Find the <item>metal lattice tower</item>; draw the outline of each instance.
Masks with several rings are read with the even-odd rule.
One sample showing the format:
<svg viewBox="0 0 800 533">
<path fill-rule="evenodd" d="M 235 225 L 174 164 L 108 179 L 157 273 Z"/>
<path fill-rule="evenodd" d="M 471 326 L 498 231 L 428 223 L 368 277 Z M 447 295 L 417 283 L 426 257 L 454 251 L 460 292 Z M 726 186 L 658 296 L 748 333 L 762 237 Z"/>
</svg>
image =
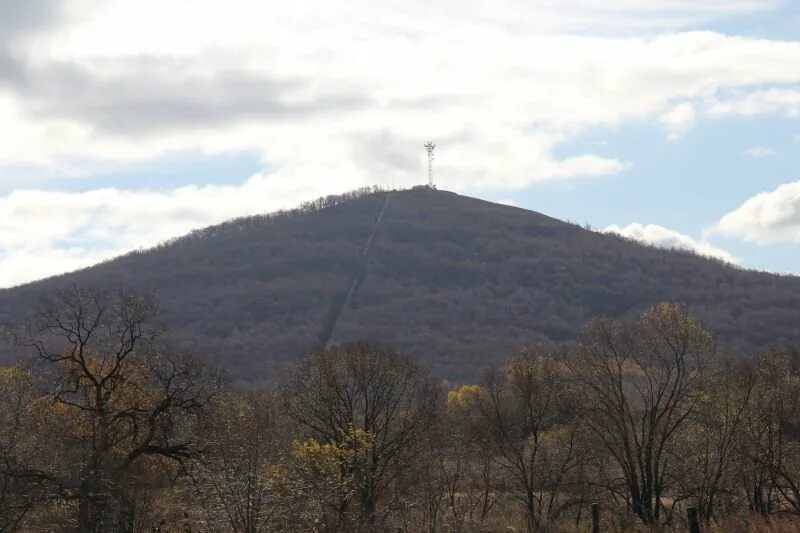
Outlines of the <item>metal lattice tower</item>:
<svg viewBox="0 0 800 533">
<path fill-rule="evenodd" d="M 423 146 L 427 149 L 428 159 L 428 187 L 432 189 L 434 188 L 433 175 L 433 168 L 434 150 L 436 146 L 432 141 L 430 141 Z"/>
</svg>

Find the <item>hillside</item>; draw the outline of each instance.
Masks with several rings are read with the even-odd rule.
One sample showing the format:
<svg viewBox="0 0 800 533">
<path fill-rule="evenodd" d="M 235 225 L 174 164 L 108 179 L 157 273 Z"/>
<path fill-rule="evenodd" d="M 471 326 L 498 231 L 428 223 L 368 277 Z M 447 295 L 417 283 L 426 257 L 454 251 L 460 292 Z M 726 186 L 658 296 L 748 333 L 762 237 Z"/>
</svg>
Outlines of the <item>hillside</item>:
<svg viewBox="0 0 800 533">
<path fill-rule="evenodd" d="M 500 362 L 525 344 L 572 339 L 592 316 L 632 314 L 657 301 L 684 301 L 733 349 L 752 351 L 774 344 L 800 341 L 800 278 L 747 271 L 688 253 L 655 249 L 616 236 L 600 234 L 530 211 L 439 191 L 417 189 L 409 191 L 353 195 L 310 204 L 299 210 L 268 216 L 239 219 L 194 233 L 151 250 L 134 253 L 82 271 L 0 291 L 0 322 L 14 322 L 27 314 L 40 294 L 66 284 L 124 285 L 130 289 L 156 291 L 174 343 L 226 366 L 235 382 L 254 385 L 270 381 L 302 353 L 325 343 L 335 324 L 336 340 L 375 339 L 387 342 L 422 360 L 436 374 L 455 381 L 474 380 L 485 366 Z M 352 288 L 352 295 L 346 305 L 341 305 Z M 362 255 L 370 237 L 368 254 Z"/>
</svg>

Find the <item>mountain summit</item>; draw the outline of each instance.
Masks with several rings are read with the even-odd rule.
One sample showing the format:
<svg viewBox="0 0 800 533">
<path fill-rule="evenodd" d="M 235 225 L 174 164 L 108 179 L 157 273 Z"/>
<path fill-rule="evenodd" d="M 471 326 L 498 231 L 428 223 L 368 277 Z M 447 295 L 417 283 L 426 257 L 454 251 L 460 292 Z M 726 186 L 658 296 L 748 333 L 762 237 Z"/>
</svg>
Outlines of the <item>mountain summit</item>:
<svg viewBox="0 0 800 533">
<path fill-rule="evenodd" d="M 302 353 L 330 343 L 359 339 L 379 340 L 417 358 L 439 376 L 455 381 L 474 381 L 486 366 L 498 363 L 527 344 L 574 339 L 586 322 L 597 315 L 630 316 L 659 301 L 685 302 L 732 349 L 753 351 L 777 343 L 797 342 L 800 337 L 800 278 L 749 271 L 690 253 L 653 248 L 613 235 L 601 234 L 533 212 L 424 187 L 406 191 L 371 191 L 322 199 L 292 211 L 238 219 L 202 230 L 143 252 L 138 252 L 74 273 L 0 291 L 0 323 L 20 320 L 43 293 L 68 284 L 121 286 L 138 291 L 155 291 L 161 303 L 163 317 L 176 344 L 224 366 L 239 384 L 252 387 L 272 380 Z"/>
</svg>

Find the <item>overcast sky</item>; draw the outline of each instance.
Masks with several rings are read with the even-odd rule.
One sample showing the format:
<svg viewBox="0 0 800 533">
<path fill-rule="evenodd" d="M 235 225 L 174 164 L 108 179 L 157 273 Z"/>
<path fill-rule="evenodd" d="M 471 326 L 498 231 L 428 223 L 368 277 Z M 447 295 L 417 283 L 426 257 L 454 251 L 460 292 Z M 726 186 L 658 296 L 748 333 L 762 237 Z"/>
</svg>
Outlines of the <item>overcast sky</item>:
<svg viewBox="0 0 800 533">
<path fill-rule="evenodd" d="M 443 0 L 277 2 L 260 0 L 0 0 L 0 288 L 71 270 L 235 216 L 271 211 L 322 195 L 367 185 L 410 186 L 425 181 L 425 140 L 438 142 L 435 179 L 440 188 L 511 204 L 665 246 L 689 248 L 752 268 L 800 274 L 800 3 L 795 0 Z"/>
</svg>

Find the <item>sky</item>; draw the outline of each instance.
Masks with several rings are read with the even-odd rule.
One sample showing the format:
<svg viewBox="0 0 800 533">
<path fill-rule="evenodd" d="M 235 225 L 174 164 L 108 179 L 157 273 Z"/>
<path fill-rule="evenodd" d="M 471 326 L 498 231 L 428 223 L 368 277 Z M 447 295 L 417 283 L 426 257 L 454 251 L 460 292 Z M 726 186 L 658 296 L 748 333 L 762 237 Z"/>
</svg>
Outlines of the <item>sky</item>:
<svg viewBox="0 0 800 533">
<path fill-rule="evenodd" d="M 0 288 L 83 267 L 233 217 L 292 207 L 303 201 L 364 186 L 407 187 L 426 182 L 425 141 L 437 142 L 434 176 L 438 188 L 522 207 L 665 247 L 690 249 L 749 268 L 800 275 L 800 2 L 793 0 L 358 0 L 274 2 L 261 0 L 0 0 Z"/>
</svg>

